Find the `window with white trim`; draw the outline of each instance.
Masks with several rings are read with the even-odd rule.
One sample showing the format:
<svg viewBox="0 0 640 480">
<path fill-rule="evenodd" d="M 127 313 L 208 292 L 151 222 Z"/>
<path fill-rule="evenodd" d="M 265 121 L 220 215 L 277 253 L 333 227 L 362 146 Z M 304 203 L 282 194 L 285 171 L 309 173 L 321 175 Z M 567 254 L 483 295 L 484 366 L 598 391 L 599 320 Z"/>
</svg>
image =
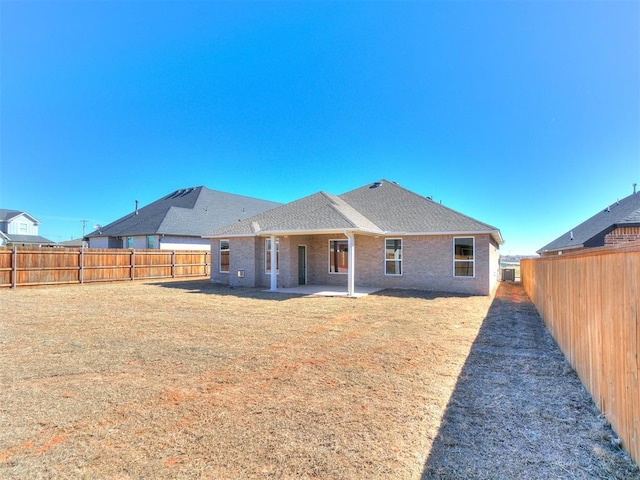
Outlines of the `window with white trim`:
<svg viewBox="0 0 640 480">
<path fill-rule="evenodd" d="M 229 240 L 220 240 L 219 245 L 219 273 L 229 273 L 230 269 L 230 247 Z"/>
<path fill-rule="evenodd" d="M 475 277 L 475 241 L 474 237 L 457 237 L 453 239 L 454 245 L 454 277 Z"/>
<path fill-rule="evenodd" d="M 402 275 L 402 239 L 392 238 L 387 238 L 385 241 L 385 275 Z"/>
<path fill-rule="evenodd" d="M 271 271 L 271 238 L 266 238 L 265 241 L 265 273 L 270 275 Z M 279 274 L 279 239 L 276 239 L 276 273 Z"/>
<path fill-rule="evenodd" d="M 346 274 L 348 271 L 348 240 L 330 240 L 329 243 L 328 259 L 329 273 L 335 273 Z"/>
</svg>

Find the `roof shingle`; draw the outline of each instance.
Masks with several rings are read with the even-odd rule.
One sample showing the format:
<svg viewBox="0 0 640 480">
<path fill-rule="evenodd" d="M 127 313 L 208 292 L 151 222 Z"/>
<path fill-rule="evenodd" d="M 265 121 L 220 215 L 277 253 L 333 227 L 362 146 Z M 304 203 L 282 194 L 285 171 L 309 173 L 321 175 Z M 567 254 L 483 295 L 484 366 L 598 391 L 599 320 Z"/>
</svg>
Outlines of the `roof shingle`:
<svg viewBox="0 0 640 480">
<path fill-rule="evenodd" d="M 435 234 L 486 233 L 491 234 L 498 243 L 503 243 L 500 231 L 496 228 L 450 209 L 412 192 L 394 183 L 383 180 L 337 196 L 322 192 L 317 193 L 228 226 L 212 231 L 206 237 L 243 236 L 261 234 L 330 232 L 348 230 L 380 234 Z"/>
</svg>

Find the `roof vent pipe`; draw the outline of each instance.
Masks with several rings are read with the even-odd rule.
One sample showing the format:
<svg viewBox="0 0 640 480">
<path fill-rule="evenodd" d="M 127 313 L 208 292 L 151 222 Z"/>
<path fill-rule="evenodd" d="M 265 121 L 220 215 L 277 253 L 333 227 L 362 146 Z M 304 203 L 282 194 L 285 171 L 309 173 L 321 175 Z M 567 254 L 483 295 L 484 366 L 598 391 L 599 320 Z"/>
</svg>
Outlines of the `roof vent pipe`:
<svg viewBox="0 0 640 480">
<path fill-rule="evenodd" d="M 635 183 L 632 184 L 633 188 L 633 192 L 634 196 L 636 194 L 636 190 L 637 184 Z"/>
<path fill-rule="evenodd" d="M 135 200 L 135 215 L 138 215 L 138 202 L 139 204 L 138 200 Z"/>
</svg>

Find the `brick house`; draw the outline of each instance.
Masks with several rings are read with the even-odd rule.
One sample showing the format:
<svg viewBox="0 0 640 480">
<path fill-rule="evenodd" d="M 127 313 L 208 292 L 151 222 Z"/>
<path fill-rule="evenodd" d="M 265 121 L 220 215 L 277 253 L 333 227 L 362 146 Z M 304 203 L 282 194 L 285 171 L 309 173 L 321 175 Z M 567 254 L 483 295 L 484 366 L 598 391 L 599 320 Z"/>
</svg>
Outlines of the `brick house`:
<svg viewBox="0 0 640 480">
<path fill-rule="evenodd" d="M 210 281 L 235 286 L 264 287 L 273 290 L 308 285 L 323 285 L 344 288 L 348 295 L 354 295 L 358 287 L 401 288 L 489 295 L 498 280 L 499 265 L 498 250 L 503 241 L 500 231 L 496 228 L 455 211 L 393 183 L 383 180 L 337 196 L 322 191 L 213 231 L 205 236 L 211 240 L 212 269 Z"/>
<path fill-rule="evenodd" d="M 564 252 L 616 244 L 640 240 L 640 193 L 636 191 L 634 184 L 634 193 L 606 207 L 587 220 L 562 235 L 536 252 L 542 256 L 560 255 Z"/>
</svg>

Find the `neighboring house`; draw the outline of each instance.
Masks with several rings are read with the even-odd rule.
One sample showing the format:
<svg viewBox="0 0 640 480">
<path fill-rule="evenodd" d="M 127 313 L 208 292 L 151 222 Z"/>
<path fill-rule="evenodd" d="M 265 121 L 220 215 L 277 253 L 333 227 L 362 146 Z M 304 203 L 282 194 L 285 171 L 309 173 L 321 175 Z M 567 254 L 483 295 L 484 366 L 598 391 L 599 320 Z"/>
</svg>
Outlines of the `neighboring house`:
<svg viewBox="0 0 640 480">
<path fill-rule="evenodd" d="M 57 242 L 56 246 L 64 248 L 78 248 L 82 247 L 84 242 L 82 238 L 77 238 L 69 240 L 65 241 Z"/>
<path fill-rule="evenodd" d="M 211 232 L 206 237 L 211 239 L 212 266 L 211 281 L 235 286 L 268 287 L 273 290 L 307 284 L 343 287 L 349 295 L 353 295 L 356 287 L 403 288 L 488 295 L 498 279 L 499 265 L 498 247 L 504 242 L 498 229 L 450 209 L 391 182 L 383 180 L 337 196 L 320 192 Z"/>
<path fill-rule="evenodd" d="M 564 252 L 640 240 L 640 194 L 636 190 L 634 184 L 634 193 L 608 206 L 584 222 L 564 234 L 537 251 L 542 256 L 560 255 Z"/>
<path fill-rule="evenodd" d="M 38 234 L 39 221 L 26 212 L 17 210 L 0 209 L 0 245 L 13 246 L 11 245 L 28 246 L 46 246 L 53 245 L 55 242 L 43 237 Z"/>
<path fill-rule="evenodd" d="M 137 202 L 135 211 L 107 225 L 98 227 L 95 231 L 85 236 L 91 248 L 173 249 L 180 250 L 209 250 L 210 242 L 202 238 L 203 234 L 220 227 L 240 220 L 280 205 L 279 203 L 238 195 L 211 190 L 203 186 L 175 191 L 148 205 L 138 209 Z"/>
</svg>

